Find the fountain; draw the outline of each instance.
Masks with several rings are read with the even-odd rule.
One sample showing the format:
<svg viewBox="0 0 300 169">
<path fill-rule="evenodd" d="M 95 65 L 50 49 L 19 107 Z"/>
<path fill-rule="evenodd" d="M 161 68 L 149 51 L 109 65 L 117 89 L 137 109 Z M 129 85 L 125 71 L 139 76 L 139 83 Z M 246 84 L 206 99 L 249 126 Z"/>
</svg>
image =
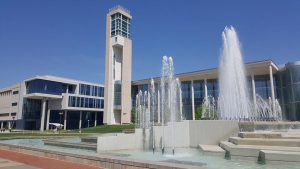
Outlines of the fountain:
<svg viewBox="0 0 300 169">
<path fill-rule="evenodd" d="M 155 91 L 155 86 L 154 81 L 155 80 L 151 79 L 151 86 L 150 90 L 151 98 L 150 96 L 151 102 L 151 109 L 150 109 L 152 117 L 151 122 L 152 120 L 152 129 L 151 127 L 152 135 L 152 150 L 154 155 L 155 149 L 155 141 L 154 137 L 155 139 L 154 130 L 155 121 L 155 117 L 154 113 L 155 114 L 157 109 L 156 108 L 156 96 L 157 98 Z"/>
<path fill-rule="evenodd" d="M 247 86 L 246 78 L 245 69 L 241 52 L 240 45 L 236 31 L 233 27 L 226 27 L 222 34 L 223 40 L 223 49 L 220 61 L 219 74 L 219 97 L 218 101 L 220 118 L 223 119 L 239 120 L 240 119 L 248 119 L 249 117 L 250 110 Z"/>
<path fill-rule="evenodd" d="M 150 125 L 152 125 L 151 129 L 152 133 L 152 138 L 154 138 L 155 113 L 158 113 L 159 105 L 161 109 L 161 121 L 162 135 L 161 139 L 162 141 L 161 145 L 162 153 L 163 155 L 165 151 L 165 139 L 166 139 L 164 126 L 168 125 L 172 128 L 171 133 L 171 138 L 167 139 L 172 140 L 171 145 L 167 145 L 172 148 L 173 155 L 175 152 L 175 146 L 174 142 L 175 138 L 175 133 L 174 128 L 175 122 L 182 121 L 182 114 L 181 91 L 181 87 L 179 79 L 174 76 L 174 70 L 173 61 L 172 57 L 168 57 L 164 56 L 162 63 L 162 73 L 160 87 L 160 91 L 161 97 L 159 101 L 160 105 L 156 102 L 158 96 L 155 91 L 154 79 L 151 79 L 150 84 L 151 87 L 148 93 L 146 90 L 145 92 L 139 91 L 136 97 L 136 111 L 138 115 L 137 118 L 138 118 L 136 126 L 139 128 L 146 129 L 150 128 Z M 155 141 L 156 140 L 152 139 L 152 149 L 154 153 L 155 147 Z"/>
<path fill-rule="evenodd" d="M 201 118 L 204 119 L 217 119 L 218 117 L 217 113 L 216 102 L 214 98 L 215 97 L 209 96 L 203 100 L 202 107 L 202 114 Z"/>
<path fill-rule="evenodd" d="M 162 123 L 163 127 L 169 121 L 172 128 L 171 132 L 172 132 L 171 136 L 172 144 L 172 150 L 173 154 L 175 153 L 174 138 L 175 140 L 174 131 L 174 123 L 177 121 L 181 121 L 182 116 L 181 107 L 181 96 L 179 96 L 181 93 L 181 88 L 179 79 L 174 77 L 174 70 L 173 61 L 172 57 L 163 56 L 162 66 L 161 85 L 161 101 Z M 164 153 L 165 145 L 164 141 L 165 137 L 163 132 L 162 143 L 162 153 Z M 164 133 L 164 128 L 163 131 Z"/>
<path fill-rule="evenodd" d="M 245 68 L 240 48 L 240 44 L 236 30 L 232 27 L 226 27 L 222 34 L 223 42 L 223 49 L 220 61 L 219 74 L 219 87 L 218 110 L 220 119 L 231 120 L 282 120 L 282 112 L 279 103 L 277 99 L 275 101 L 275 108 L 276 109 L 272 110 L 272 100 L 270 97 L 268 103 L 257 94 L 256 95 L 256 102 L 252 103 L 249 98 L 248 93 L 248 88 L 246 78 Z M 204 105 L 205 107 L 213 105 L 208 101 L 203 101 L 206 103 Z"/>
</svg>

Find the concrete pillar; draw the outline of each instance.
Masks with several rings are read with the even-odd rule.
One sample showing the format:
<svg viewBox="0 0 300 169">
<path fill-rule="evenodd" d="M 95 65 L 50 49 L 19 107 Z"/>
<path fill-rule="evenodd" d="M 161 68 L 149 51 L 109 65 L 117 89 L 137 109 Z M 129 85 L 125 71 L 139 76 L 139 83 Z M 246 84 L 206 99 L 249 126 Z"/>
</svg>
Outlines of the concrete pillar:
<svg viewBox="0 0 300 169">
<path fill-rule="evenodd" d="M 46 126 L 46 130 L 49 130 L 49 126 L 50 116 L 50 109 L 47 110 L 47 115 Z"/>
<path fill-rule="evenodd" d="M 80 111 L 80 115 L 79 124 L 79 129 L 81 129 L 82 123 L 82 111 Z"/>
<path fill-rule="evenodd" d="M 183 115 L 182 106 L 183 108 L 182 103 L 182 91 L 180 87 L 179 93 L 180 105 L 179 104 L 180 108 L 180 117 L 182 121 L 183 119 Z"/>
<path fill-rule="evenodd" d="M 8 129 L 11 129 L 11 121 L 8 121 Z"/>
<path fill-rule="evenodd" d="M 195 110 L 194 95 L 194 84 L 193 86 L 194 82 L 192 79 L 191 84 L 191 88 L 192 102 L 192 120 L 195 120 Z"/>
<path fill-rule="evenodd" d="M 66 130 L 67 122 L 67 110 L 65 110 L 64 115 L 64 130 Z"/>
<path fill-rule="evenodd" d="M 158 117 L 157 122 L 160 123 L 161 123 L 160 120 L 161 113 L 160 106 L 161 106 L 160 103 L 160 92 L 158 89 L 158 93 L 157 104 L 158 108 L 157 106 L 158 110 L 157 108 Z"/>
<path fill-rule="evenodd" d="M 207 101 L 208 96 L 207 85 L 207 79 L 204 79 L 204 88 L 205 98 Z"/>
<path fill-rule="evenodd" d="M 272 65 L 269 65 L 269 69 L 270 79 L 271 93 L 272 105 L 272 109 L 274 112 L 275 108 L 275 94 L 274 87 L 273 76 L 272 69 Z"/>
<path fill-rule="evenodd" d="M 253 74 L 251 74 L 252 88 L 253 101 L 254 105 L 254 110 L 256 113 L 256 89 L 255 82 L 255 78 Z"/>
<path fill-rule="evenodd" d="M 1 123 L 1 128 L 3 128 L 3 120 Z"/>
<path fill-rule="evenodd" d="M 44 124 L 45 118 L 46 104 L 46 100 L 44 99 L 43 98 L 42 103 L 41 117 L 40 130 L 40 131 L 44 131 Z"/>
<path fill-rule="evenodd" d="M 97 124 L 97 112 L 95 112 L 95 120 L 94 125 L 96 128 Z"/>
</svg>

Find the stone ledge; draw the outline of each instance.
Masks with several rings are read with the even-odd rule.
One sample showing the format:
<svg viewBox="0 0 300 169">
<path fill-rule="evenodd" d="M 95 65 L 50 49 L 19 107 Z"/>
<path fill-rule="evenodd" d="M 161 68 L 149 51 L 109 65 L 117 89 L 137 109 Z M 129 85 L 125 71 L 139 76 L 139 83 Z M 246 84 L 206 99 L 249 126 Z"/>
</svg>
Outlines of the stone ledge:
<svg viewBox="0 0 300 169">
<path fill-rule="evenodd" d="M 50 150 L 46 150 L 42 149 L 29 147 L 0 143 L 0 149 L 2 149 L 19 152 L 26 154 L 34 155 L 56 159 L 84 164 L 88 165 L 97 166 L 103 167 L 111 169 L 120 168 L 133 169 L 142 168 L 146 169 L 148 168 L 155 169 L 153 168 L 162 169 L 202 169 L 207 168 L 202 166 L 195 166 L 180 164 L 169 163 L 163 162 L 158 162 L 145 160 L 135 159 L 131 159 L 123 157 L 118 157 L 100 154 L 97 156 L 80 155 L 76 154 L 62 152 L 58 152 Z"/>
<path fill-rule="evenodd" d="M 285 151 L 281 151 L 265 150 L 261 150 L 259 153 L 259 161 L 264 162 L 262 163 L 267 163 L 269 161 L 275 161 L 292 162 L 300 162 L 300 152 Z"/>
<path fill-rule="evenodd" d="M 200 150 L 202 150 L 205 155 L 214 155 L 225 156 L 225 150 L 220 147 L 217 145 L 199 145 Z"/>
</svg>

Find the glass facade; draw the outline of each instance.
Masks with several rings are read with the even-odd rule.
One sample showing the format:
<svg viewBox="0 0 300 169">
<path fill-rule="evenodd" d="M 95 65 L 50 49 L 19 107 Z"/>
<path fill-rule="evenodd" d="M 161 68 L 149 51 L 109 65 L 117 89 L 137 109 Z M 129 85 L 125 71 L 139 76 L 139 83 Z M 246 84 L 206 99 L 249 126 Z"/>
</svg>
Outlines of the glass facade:
<svg viewBox="0 0 300 169">
<path fill-rule="evenodd" d="M 126 16 L 121 14 L 121 13 L 118 13 L 111 15 L 111 37 L 118 35 L 120 35 L 127 38 L 130 38 L 130 27 L 131 19 Z"/>
<path fill-rule="evenodd" d="M 83 84 L 79 84 L 79 93 L 80 95 L 95 96 L 100 97 L 104 97 L 104 87 L 95 86 L 91 85 Z"/>
<path fill-rule="evenodd" d="M 263 75 L 259 76 L 255 76 L 255 84 L 256 94 L 259 94 L 262 98 L 266 100 L 270 97 L 271 97 L 271 91 L 270 76 L 268 75 Z M 274 91 L 275 97 L 276 99 L 278 95 L 278 82 L 277 77 L 275 74 L 273 77 L 274 88 L 275 92 Z"/>
<path fill-rule="evenodd" d="M 122 91 L 121 86 L 122 88 L 121 84 L 114 84 L 114 105 L 121 105 L 121 95 Z"/>
<path fill-rule="evenodd" d="M 192 98 L 191 81 L 181 81 L 182 99 L 182 108 L 183 118 L 188 120 L 192 120 L 193 115 L 192 114 Z M 270 75 L 254 76 L 255 80 L 256 93 L 260 95 L 264 99 L 268 99 L 270 96 L 271 98 Z M 204 80 L 193 80 L 194 94 L 194 106 L 195 112 L 199 106 L 201 106 L 205 97 L 205 84 Z M 214 97 L 216 103 L 219 93 L 219 85 L 217 79 L 207 79 L 207 97 Z M 132 86 L 132 102 L 133 108 L 135 105 L 136 95 L 140 90 L 143 92 L 148 90 L 149 84 L 143 84 L 141 85 L 136 85 Z M 275 98 L 278 98 L 279 94 L 279 88 L 278 75 L 274 75 L 273 78 L 274 82 Z M 252 81 L 251 77 L 247 77 L 248 89 L 250 99 L 252 99 Z M 155 84 L 157 90 L 158 84 Z"/>
<path fill-rule="evenodd" d="M 193 82 L 194 92 L 194 102 L 195 112 L 197 108 L 197 107 L 202 105 L 202 103 L 205 97 L 205 85 L 204 80 L 197 80 Z"/>
<path fill-rule="evenodd" d="M 26 86 L 26 90 L 27 94 L 36 93 L 52 94 L 55 95 L 61 95 L 62 93 L 66 93 L 67 88 L 67 84 L 62 83 L 58 82 L 51 81 L 45 80 L 38 79 L 34 80 L 27 82 Z"/>
<path fill-rule="evenodd" d="M 185 82 L 181 82 L 182 98 L 182 108 L 183 118 L 187 120 L 192 120 L 193 116 L 192 111 L 192 102 L 191 85 L 191 81 L 183 81 Z"/>
<path fill-rule="evenodd" d="M 35 130 L 39 129 L 40 120 L 41 116 L 41 100 L 31 99 L 24 99 L 23 102 L 23 115 L 24 125 L 24 129 L 29 130 Z"/>
<path fill-rule="evenodd" d="M 88 108 L 92 108 L 103 109 L 104 107 L 104 99 L 88 98 L 84 97 L 70 96 L 69 95 L 69 99 L 68 106 L 71 107 L 77 107 Z"/>
<path fill-rule="evenodd" d="M 97 113 L 97 125 L 99 125 L 103 124 L 103 112 L 96 112 L 82 111 L 82 118 L 81 127 L 83 128 L 87 128 L 89 122 L 89 127 L 94 127 L 95 123 L 95 113 Z M 67 111 L 67 124 L 66 129 L 68 130 L 77 129 L 79 128 L 80 116 L 80 111 Z M 63 111 L 57 110 L 51 110 L 49 122 L 52 123 L 59 123 L 63 124 L 64 122 L 65 115 L 64 113 L 60 114 L 59 113 Z"/>
<path fill-rule="evenodd" d="M 286 116 L 285 118 L 289 120 L 300 120 L 300 62 L 295 62 L 297 63 L 286 64 L 286 69 L 279 74 L 280 78 L 281 91 L 280 92 L 281 99 L 280 103 L 282 104 L 283 112 L 284 110 Z"/>
<path fill-rule="evenodd" d="M 219 92 L 218 84 L 217 79 L 208 79 L 207 82 L 207 95 L 210 97 L 214 97 L 215 99 L 218 98 Z"/>
</svg>

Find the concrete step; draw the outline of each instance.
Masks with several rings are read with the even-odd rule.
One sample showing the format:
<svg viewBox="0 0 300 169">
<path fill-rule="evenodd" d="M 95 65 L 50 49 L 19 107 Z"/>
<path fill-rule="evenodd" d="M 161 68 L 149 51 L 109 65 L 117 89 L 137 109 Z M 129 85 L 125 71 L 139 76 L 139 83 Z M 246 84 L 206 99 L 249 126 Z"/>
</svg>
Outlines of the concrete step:
<svg viewBox="0 0 300 169">
<path fill-rule="evenodd" d="M 298 132 L 239 132 L 238 135 L 238 137 L 245 138 L 268 138 L 268 139 L 272 138 L 276 138 L 281 139 L 279 138 L 294 139 L 300 139 L 300 133 Z"/>
<path fill-rule="evenodd" d="M 267 133 L 261 132 L 263 133 L 251 132 L 239 132 L 238 135 L 239 137 L 244 138 L 280 138 L 282 137 L 281 133 Z"/>
<path fill-rule="evenodd" d="M 220 144 L 220 148 L 221 147 L 228 152 L 229 152 L 230 156 L 234 156 L 253 157 L 258 157 L 260 149 L 261 150 L 266 150 L 281 151 L 300 152 L 300 147 L 294 147 L 276 146 L 257 145 L 236 145 L 230 142 L 226 141 L 222 141 Z"/>
<path fill-rule="evenodd" d="M 279 139 L 273 138 L 275 139 L 257 138 L 245 138 L 235 137 L 231 137 L 230 136 L 229 141 L 237 145 L 258 145 L 275 146 L 279 146 L 296 147 L 300 147 L 300 139 L 281 138 Z"/>
<path fill-rule="evenodd" d="M 92 143 L 97 143 L 97 137 L 81 137 L 81 142 Z"/>
<path fill-rule="evenodd" d="M 205 155 L 214 155 L 225 156 L 225 150 L 220 147 L 221 146 L 215 145 L 205 145 L 199 144 L 200 151 L 201 149 Z"/>
<path fill-rule="evenodd" d="M 275 161 L 292 162 L 300 162 L 300 152 L 284 151 L 265 150 L 261 150 L 259 153 L 259 160 L 264 163 L 267 163 L 269 161 Z"/>
<path fill-rule="evenodd" d="M 281 136 L 282 134 L 282 138 L 298 139 L 300 139 L 300 133 L 296 132 L 298 133 L 288 132 L 286 133 L 282 133 Z"/>
</svg>

